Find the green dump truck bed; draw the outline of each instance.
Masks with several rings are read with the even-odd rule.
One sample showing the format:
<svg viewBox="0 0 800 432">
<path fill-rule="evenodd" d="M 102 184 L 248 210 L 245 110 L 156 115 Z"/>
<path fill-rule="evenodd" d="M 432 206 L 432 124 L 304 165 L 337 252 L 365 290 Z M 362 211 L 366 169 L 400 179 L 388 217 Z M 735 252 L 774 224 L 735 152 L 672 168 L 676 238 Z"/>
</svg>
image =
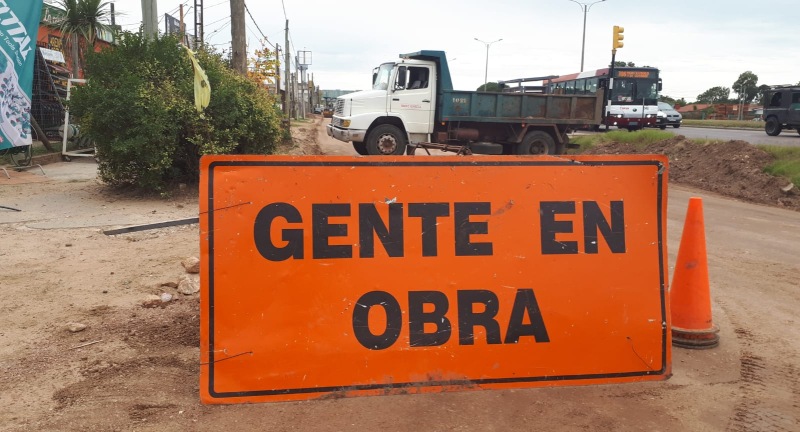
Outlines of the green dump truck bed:
<svg viewBox="0 0 800 432">
<path fill-rule="evenodd" d="M 601 91 L 595 95 L 562 95 L 531 93 L 502 93 L 444 90 L 439 95 L 437 111 L 439 121 L 455 121 L 509 123 L 578 125 L 600 124 L 602 119 L 603 99 Z"/>
</svg>

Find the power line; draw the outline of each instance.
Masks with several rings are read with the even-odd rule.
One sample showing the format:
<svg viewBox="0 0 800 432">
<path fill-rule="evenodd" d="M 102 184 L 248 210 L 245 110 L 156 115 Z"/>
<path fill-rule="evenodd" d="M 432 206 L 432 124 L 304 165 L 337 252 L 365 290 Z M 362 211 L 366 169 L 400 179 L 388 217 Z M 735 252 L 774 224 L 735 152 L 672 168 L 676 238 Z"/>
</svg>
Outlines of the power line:
<svg viewBox="0 0 800 432">
<path fill-rule="evenodd" d="M 288 18 L 286 12 L 284 0 L 281 0 L 282 5 L 285 19 L 288 20 Z"/>
<path fill-rule="evenodd" d="M 227 22 L 219 28 L 215 30 L 207 35 L 207 38 L 209 38 L 224 29 L 231 24 L 230 20 Z"/>
<path fill-rule="evenodd" d="M 227 19 L 230 20 L 230 17 L 224 17 L 220 19 L 215 21 L 208 24 L 205 25 L 207 26 L 211 26 L 219 22 L 221 22 Z"/>
<path fill-rule="evenodd" d="M 229 3 L 229 0 L 225 0 L 221 2 L 213 5 L 211 6 L 206 7 L 205 9 L 209 9 L 223 4 Z"/>
<path fill-rule="evenodd" d="M 244 6 L 247 13 L 253 22 L 256 27 L 258 31 L 266 42 L 268 44 L 274 49 L 275 47 L 268 39 L 258 25 L 256 21 L 249 10 L 245 2 Z"/>
</svg>

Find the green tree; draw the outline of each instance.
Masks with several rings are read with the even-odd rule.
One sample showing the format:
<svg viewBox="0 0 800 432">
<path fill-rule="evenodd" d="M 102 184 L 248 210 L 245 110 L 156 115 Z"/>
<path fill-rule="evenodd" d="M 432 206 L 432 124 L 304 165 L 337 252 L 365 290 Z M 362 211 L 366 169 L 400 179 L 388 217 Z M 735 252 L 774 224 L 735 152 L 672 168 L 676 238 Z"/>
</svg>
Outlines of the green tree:
<svg viewBox="0 0 800 432">
<path fill-rule="evenodd" d="M 501 92 L 503 87 L 499 83 L 495 82 L 489 82 L 484 85 L 479 86 L 476 91 L 497 92 Z"/>
<path fill-rule="evenodd" d="M 662 95 L 660 96 L 659 97 L 659 101 L 668 103 L 672 105 L 674 105 L 676 101 L 675 99 L 666 95 Z"/>
<path fill-rule="evenodd" d="M 623 61 L 615 61 L 614 63 L 614 67 L 635 67 L 635 63 L 633 62 L 627 62 L 627 63 Z M 609 64 L 609 67 L 611 67 L 611 64 Z"/>
<path fill-rule="evenodd" d="M 697 96 L 697 103 L 723 103 L 727 102 L 730 94 L 730 89 L 726 87 L 717 86 L 709 89 Z"/>
<path fill-rule="evenodd" d="M 753 101 L 760 104 L 764 104 L 763 98 L 764 92 L 772 88 L 768 85 L 764 84 L 758 86 L 758 92 L 756 97 Z"/>
<path fill-rule="evenodd" d="M 758 77 L 751 71 L 742 72 L 739 77 L 733 84 L 732 88 L 739 95 L 738 99 L 743 101 L 747 105 L 759 95 L 758 82 Z"/>
<path fill-rule="evenodd" d="M 66 11 L 51 25 L 60 30 L 67 41 L 67 45 L 71 52 L 73 77 L 78 79 L 80 68 L 80 59 L 86 55 L 80 51 L 92 51 L 99 31 L 114 31 L 109 23 L 110 13 L 110 2 L 102 0 L 59 0 L 57 5 Z"/>
<path fill-rule="evenodd" d="M 76 89 L 70 104 L 72 112 L 80 118 L 81 131 L 95 140 L 101 179 L 112 186 L 132 186 L 144 190 L 159 191 L 176 182 L 196 183 L 199 178 L 199 158 L 204 155 L 227 154 L 270 154 L 285 137 L 275 99 L 250 79 L 233 72 L 217 54 L 200 50 L 196 56 L 206 72 L 211 89 L 210 105 L 200 114 L 194 107 L 194 72 L 185 48 L 172 36 L 150 40 L 138 34 L 126 34 L 119 37 L 117 46 L 88 55 L 86 67 L 92 78 Z"/>
</svg>

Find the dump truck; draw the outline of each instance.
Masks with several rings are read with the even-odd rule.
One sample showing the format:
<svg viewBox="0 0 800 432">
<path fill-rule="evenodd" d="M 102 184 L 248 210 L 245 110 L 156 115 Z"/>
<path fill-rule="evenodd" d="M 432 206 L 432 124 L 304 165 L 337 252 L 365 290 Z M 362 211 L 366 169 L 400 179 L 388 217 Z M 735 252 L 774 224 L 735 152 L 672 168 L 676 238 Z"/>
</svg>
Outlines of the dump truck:
<svg viewBox="0 0 800 432">
<path fill-rule="evenodd" d="M 445 51 L 424 50 L 400 55 L 399 61 L 384 63 L 373 70 L 372 89 L 348 94 L 337 98 L 331 123 L 327 125 L 327 134 L 343 142 L 350 142 L 360 155 L 391 155 L 412 154 L 418 147 L 433 148 L 461 153 L 534 155 L 563 154 L 570 145 L 567 132 L 580 126 L 595 125 L 602 123 L 603 102 L 602 92 L 588 95 L 566 95 L 535 93 L 513 93 L 454 90 Z"/>
</svg>

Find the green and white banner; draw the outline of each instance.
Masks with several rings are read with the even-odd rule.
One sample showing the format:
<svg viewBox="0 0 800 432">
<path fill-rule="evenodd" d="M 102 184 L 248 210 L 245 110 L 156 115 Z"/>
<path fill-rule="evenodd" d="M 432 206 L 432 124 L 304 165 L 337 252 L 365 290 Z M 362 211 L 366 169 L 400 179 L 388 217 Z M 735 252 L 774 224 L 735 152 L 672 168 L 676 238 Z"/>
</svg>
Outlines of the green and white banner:
<svg viewBox="0 0 800 432">
<path fill-rule="evenodd" d="M 10 147 L 32 145 L 30 118 L 32 91 L 37 34 L 44 0 L 0 0 L 0 149 L 6 149 Z"/>
</svg>

